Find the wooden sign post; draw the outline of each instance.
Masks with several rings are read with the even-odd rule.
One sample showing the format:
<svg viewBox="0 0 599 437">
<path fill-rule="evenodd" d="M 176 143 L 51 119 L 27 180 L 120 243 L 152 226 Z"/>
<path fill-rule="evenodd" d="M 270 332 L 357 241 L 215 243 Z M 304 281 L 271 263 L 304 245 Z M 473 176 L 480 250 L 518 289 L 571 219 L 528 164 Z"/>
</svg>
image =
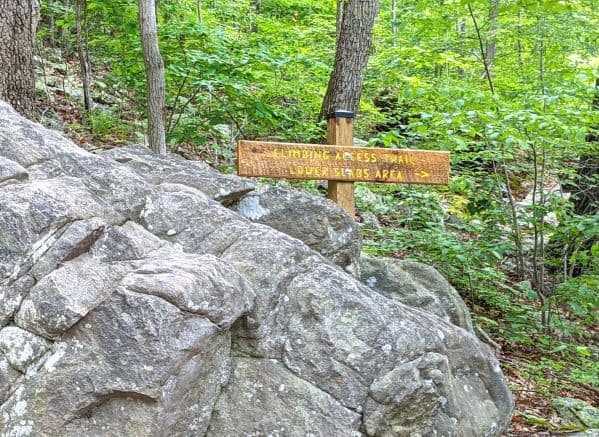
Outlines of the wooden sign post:
<svg viewBox="0 0 599 437">
<path fill-rule="evenodd" d="M 328 145 L 323 145 L 253 141 L 239 141 L 237 152 L 237 169 L 240 176 L 298 179 L 328 180 L 328 197 L 340 205 L 353 216 L 355 212 L 353 182 L 401 183 L 416 184 L 449 184 L 450 152 L 403 149 L 353 147 L 353 114 L 346 111 L 338 111 L 328 121 Z"/>
<path fill-rule="evenodd" d="M 350 111 L 344 111 L 340 110 L 327 115 L 327 143 L 331 145 L 353 146 L 353 123 L 354 113 Z M 329 180 L 327 197 L 342 207 L 353 217 L 355 214 L 355 207 L 353 182 L 346 182 Z"/>
</svg>

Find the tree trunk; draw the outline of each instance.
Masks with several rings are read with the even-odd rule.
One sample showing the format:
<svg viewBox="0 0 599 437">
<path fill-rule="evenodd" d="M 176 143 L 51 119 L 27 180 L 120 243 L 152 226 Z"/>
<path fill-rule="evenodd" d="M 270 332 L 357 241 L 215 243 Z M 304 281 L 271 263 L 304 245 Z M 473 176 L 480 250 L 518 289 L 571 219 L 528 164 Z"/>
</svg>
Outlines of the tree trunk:
<svg viewBox="0 0 599 437">
<path fill-rule="evenodd" d="M 337 0 L 336 27 L 336 41 L 339 41 L 340 37 L 340 33 L 341 31 L 344 13 L 345 3 L 346 5 L 345 0 Z"/>
<path fill-rule="evenodd" d="M 154 0 L 139 0 L 139 18 L 141 38 L 147 82 L 148 132 L 148 136 L 150 148 L 157 153 L 162 154 L 166 154 L 165 124 L 165 87 L 164 64 L 160 52 L 158 42 L 157 33 L 156 10 Z"/>
<path fill-rule="evenodd" d="M 334 67 L 323 102 L 321 110 L 321 117 L 338 109 L 356 112 L 359 104 L 363 82 L 363 74 L 366 67 L 371 46 L 374 21 L 379 9 L 379 0 L 350 0 L 341 3 L 345 6 L 338 9 L 338 14 L 342 12 L 338 34 Z"/>
<path fill-rule="evenodd" d="M 4 100 L 11 104 L 18 112 L 29 118 L 36 119 L 35 104 L 35 82 L 33 60 L 36 32 L 39 19 L 39 0 L 0 0 L 0 100 Z"/>
<path fill-rule="evenodd" d="M 493 69 L 493 64 L 495 59 L 496 53 L 496 37 L 498 26 L 499 0 L 490 0 L 489 7 L 489 23 L 490 23 L 487 37 L 486 50 L 487 69 L 484 74 L 492 75 Z"/>
<path fill-rule="evenodd" d="M 392 35 L 395 36 L 397 33 L 397 0 L 392 0 Z M 396 41 L 394 37 L 393 41 L 393 46 L 395 47 L 396 45 Z"/>
<path fill-rule="evenodd" d="M 85 20 L 87 26 L 86 14 L 87 8 L 87 0 L 77 0 L 76 7 L 76 25 L 77 41 L 81 78 L 83 87 L 84 101 L 84 106 L 86 111 L 90 111 L 93 107 L 93 103 L 91 95 L 91 68 L 87 46 L 84 39 L 82 22 Z"/>
<path fill-rule="evenodd" d="M 458 40 L 460 45 L 464 45 L 466 36 L 466 20 L 461 17 L 456 20 L 456 31 Z M 459 78 L 464 78 L 466 75 L 464 68 L 459 65 L 456 70 L 457 74 Z"/>
<path fill-rule="evenodd" d="M 485 50 L 482 36 L 481 31 L 470 3 L 468 3 L 467 6 L 477 35 L 477 39 L 479 44 L 480 52 L 484 66 L 484 73 L 483 77 L 486 77 L 488 82 L 491 94 L 495 94 L 494 88 L 493 79 L 490 73 L 486 50 Z"/>
<path fill-rule="evenodd" d="M 197 14 L 198 24 L 202 25 L 203 22 L 202 17 L 202 0 L 196 0 L 196 8 Z"/>
</svg>

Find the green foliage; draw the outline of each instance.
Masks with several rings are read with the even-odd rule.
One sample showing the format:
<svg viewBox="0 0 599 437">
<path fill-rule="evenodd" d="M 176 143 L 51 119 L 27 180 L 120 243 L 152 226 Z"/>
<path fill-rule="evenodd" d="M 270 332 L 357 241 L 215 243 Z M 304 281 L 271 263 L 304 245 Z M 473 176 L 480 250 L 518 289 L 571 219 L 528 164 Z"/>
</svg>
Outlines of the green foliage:
<svg viewBox="0 0 599 437">
<path fill-rule="evenodd" d="M 88 117 L 88 121 L 90 132 L 94 137 L 95 139 L 100 141 L 123 142 L 129 139 L 133 134 L 131 127 L 122 122 L 116 115 L 109 111 L 97 109 L 89 112 Z"/>
</svg>

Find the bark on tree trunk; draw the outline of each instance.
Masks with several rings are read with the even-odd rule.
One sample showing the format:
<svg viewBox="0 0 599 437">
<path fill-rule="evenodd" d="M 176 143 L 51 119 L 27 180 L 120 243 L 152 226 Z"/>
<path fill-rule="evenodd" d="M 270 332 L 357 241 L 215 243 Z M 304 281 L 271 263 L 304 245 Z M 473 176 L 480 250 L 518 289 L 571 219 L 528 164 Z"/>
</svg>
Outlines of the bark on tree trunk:
<svg viewBox="0 0 599 437">
<path fill-rule="evenodd" d="M 489 21 L 490 23 L 487 37 L 486 52 L 486 56 L 488 68 L 484 73 L 487 74 L 492 75 L 493 69 L 493 64 L 496 54 L 496 37 L 498 26 L 499 0 L 490 0 L 489 7 Z"/>
<path fill-rule="evenodd" d="M 156 10 L 154 0 L 139 0 L 139 17 L 141 38 L 147 82 L 148 129 L 148 136 L 150 148 L 157 153 L 162 154 L 166 154 L 165 124 L 165 90 L 164 67 L 158 44 L 156 14 Z"/>
<path fill-rule="evenodd" d="M 93 103 L 91 95 L 91 66 L 87 46 L 84 39 L 83 28 L 82 24 L 84 20 L 86 21 L 87 0 L 77 0 L 76 9 L 76 25 L 77 41 L 81 78 L 83 87 L 84 101 L 84 106 L 86 111 L 90 111 L 93 107 Z"/>
<path fill-rule="evenodd" d="M 0 0 L 0 99 L 9 102 L 18 112 L 31 119 L 36 118 L 35 105 L 35 82 L 33 60 L 36 32 L 39 19 L 39 0 Z"/>
<path fill-rule="evenodd" d="M 341 30 L 342 26 L 344 11 L 345 4 L 345 0 L 337 0 L 336 27 L 336 41 L 339 41 L 340 35 Z"/>
<path fill-rule="evenodd" d="M 342 13 L 339 26 L 334 67 L 323 102 L 321 110 L 321 118 L 337 109 L 342 109 L 356 112 L 360 99 L 363 82 L 363 74 L 366 67 L 371 46 L 373 26 L 379 7 L 379 0 L 350 0 L 343 2 L 344 6 L 338 9 L 338 14 Z"/>
</svg>

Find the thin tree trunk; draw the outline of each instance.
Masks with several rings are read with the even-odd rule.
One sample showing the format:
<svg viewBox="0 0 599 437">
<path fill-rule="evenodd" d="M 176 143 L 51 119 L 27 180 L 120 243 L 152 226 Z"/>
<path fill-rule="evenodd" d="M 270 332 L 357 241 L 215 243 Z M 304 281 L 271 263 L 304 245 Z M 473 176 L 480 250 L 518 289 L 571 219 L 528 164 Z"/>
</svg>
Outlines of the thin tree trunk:
<svg viewBox="0 0 599 437">
<path fill-rule="evenodd" d="M 56 25 L 55 27 L 54 5 L 54 1 L 52 1 L 52 5 L 50 8 L 49 20 L 49 24 L 50 32 L 49 31 L 50 44 L 51 48 L 56 46 L 55 41 Z"/>
<path fill-rule="evenodd" d="M 71 56 L 72 52 L 72 48 L 71 43 L 69 36 L 71 29 L 66 26 L 59 26 L 59 44 L 61 52 L 61 56 L 63 59 L 67 59 Z M 64 10 L 71 12 L 71 7 L 70 0 L 64 0 Z"/>
<path fill-rule="evenodd" d="M 539 245 L 539 261 L 540 293 L 544 295 L 548 298 L 552 295 L 553 289 L 547 289 L 545 282 L 546 261 L 545 244 L 545 218 L 543 214 L 540 219 L 539 228 L 539 236 L 540 240 Z M 541 205 L 545 207 L 546 201 L 546 194 L 544 189 L 547 160 L 547 151 L 543 148 L 542 155 L 542 160 L 540 174 L 540 181 L 541 185 L 540 200 Z M 543 320 L 545 328 L 550 329 L 551 317 L 551 302 L 547 301 L 544 307 Z"/>
<path fill-rule="evenodd" d="M 35 81 L 33 59 L 35 48 L 35 41 L 40 9 L 39 0 L 0 0 L 0 99 L 8 102 L 21 114 L 32 119 L 36 118 L 35 103 Z"/>
<path fill-rule="evenodd" d="M 517 276 L 524 277 L 524 256 L 521 232 L 514 198 L 510 182 L 510 175 L 502 153 L 502 161 L 501 166 L 511 214 L 512 228 L 515 250 Z M 477 36 L 480 51 L 486 75 L 487 80 L 491 94 L 495 96 L 495 89 L 492 76 L 489 73 L 488 64 L 480 29 L 470 4 L 468 4 L 468 8 Z"/>
<path fill-rule="evenodd" d="M 490 23 L 487 37 L 486 48 L 486 60 L 488 68 L 486 69 L 485 74 L 492 75 L 493 69 L 493 64 L 495 59 L 496 53 L 496 40 L 498 25 L 499 0 L 490 0 L 489 7 L 489 21 Z"/>
<path fill-rule="evenodd" d="M 392 35 L 395 36 L 397 33 L 397 0 L 392 0 Z M 393 43 L 393 46 L 395 46 L 396 42 L 394 37 Z"/>
<path fill-rule="evenodd" d="M 489 64 L 487 59 L 487 55 L 485 50 L 481 33 L 480 28 L 470 4 L 468 4 L 468 9 L 470 14 L 476 31 L 481 55 L 483 62 L 484 67 L 485 75 L 487 79 L 491 93 L 495 94 L 493 82 L 489 67 Z"/>
<path fill-rule="evenodd" d="M 533 194 L 533 213 L 535 237 L 534 254 L 535 260 L 535 276 L 537 283 L 537 292 L 541 299 L 542 305 L 541 312 L 542 324 L 546 330 L 550 330 L 551 316 L 551 307 L 549 299 L 552 290 L 548 291 L 545 286 L 545 237 L 544 233 L 545 221 L 544 223 L 545 216 L 544 209 L 546 201 L 545 188 L 545 177 L 547 162 L 547 153 L 543 144 L 541 144 L 542 152 L 541 157 L 542 161 L 539 175 L 540 179 L 538 182 L 539 188 L 539 201 L 535 206 L 535 200 Z M 543 101 L 543 113 L 547 112 L 547 98 L 545 78 L 546 69 L 545 64 L 545 19 L 539 20 L 539 30 L 538 34 L 540 38 L 539 63 L 539 76 Z M 537 163 L 538 159 L 535 155 L 535 184 L 537 184 Z M 542 213 L 539 216 L 536 211 L 536 205 L 540 205 Z M 536 154 L 536 150 L 532 149 Z"/>
<path fill-rule="evenodd" d="M 87 0 L 77 0 L 76 7 L 76 28 L 77 38 L 78 54 L 80 67 L 80 71 L 83 89 L 84 99 L 84 106 L 86 111 L 93 109 L 93 103 L 91 95 L 91 72 L 89 56 L 86 44 L 84 40 L 83 28 L 82 23 L 86 20 Z"/>
<path fill-rule="evenodd" d="M 466 20 L 463 18 L 459 18 L 456 22 L 456 31 L 457 35 L 460 45 L 464 44 L 466 33 Z M 459 78 L 465 78 L 465 72 L 464 67 L 458 66 L 456 71 Z"/>
<path fill-rule="evenodd" d="M 323 102 L 321 110 L 321 117 L 338 109 L 342 109 L 356 112 L 359 104 L 363 82 L 363 76 L 367 63 L 372 41 L 373 25 L 379 9 L 379 0 L 348 0 L 340 3 L 344 6 L 338 10 L 338 34 L 334 67 Z M 339 12 L 343 14 L 339 18 Z"/>
<path fill-rule="evenodd" d="M 545 297 L 541 290 L 541 285 L 542 280 L 539 274 L 540 270 L 538 265 L 539 247 L 539 228 L 537 218 L 537 210 L 539 203 L 537 200 L 537 193 L 539 186 L 539 172 L 538 155 L 536 145 L 534 142 L 531 146 L 532 150 L 533 170 L 532 204 L 533 243 L 532 266 L 533 271 L 532 274 L 532 286 L 537 292 L 542 303 L 544 305 Z M 541 191 L 543 188 L 541 184 Z"/>
<path fill-rule="evenodd" d="M 165 122 L 165 87 L 164 64 L 160 52 L 158 43 L 157 30 L 156 12 L 154 0 L 139 0 L 139 18 L 141 38 L 147 82 L 148 131 L 148 136 L 150 148 L 157 153 L 162 154 L 166 154 Z"/>
</svg>

